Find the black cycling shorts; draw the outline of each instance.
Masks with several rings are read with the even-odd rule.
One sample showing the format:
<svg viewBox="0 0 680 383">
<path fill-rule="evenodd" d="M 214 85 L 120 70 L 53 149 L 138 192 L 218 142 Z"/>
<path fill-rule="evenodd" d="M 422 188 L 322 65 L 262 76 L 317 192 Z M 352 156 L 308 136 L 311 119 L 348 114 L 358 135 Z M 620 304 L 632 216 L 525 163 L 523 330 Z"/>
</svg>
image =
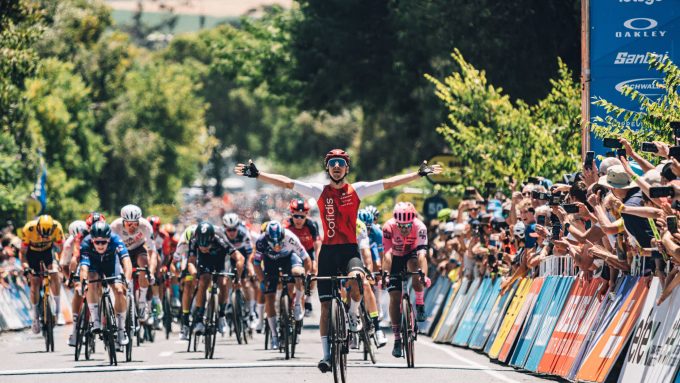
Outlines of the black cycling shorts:
<svg viewBox="0 0 680 383">
<path fill-rule="evenodd" d="M 221 256 L 217 256 L 208 254 L 198 253 L 196 264 L 199 275 L 205 273 L 210 273 L 215 272 L 222 273 L 226 271 L 226 255 Z"/>
<path fill-rule="evenodd" d="M 29 248 L 26 253 L 26 258 L 28 262 L 30 268 L 37 272 L 41 272 L 41 262 L 43 262 L 46 269 L 50 270 L 54 259 L 51 247 L 46 250 L 35 251 Z"/>
<path fill-rule="evenodd" d="M 292 269 L 298 267 L 303 267 L 303 264 L 300 258 L 297 254 L 292 253 L 290 256 L 278 258 L 279 259 L 272 259 L 266 256 L 263 260 L 265 277 L 263 293 L 268 294 L 275 293 L 278 285 L 279 268 L 281 268 L 281 272 L 284 274 L 292 275 Z M 269 273 L 266 271 L 271 270 Z"/>
<path fill-rule="evenodd" d="M 359 252 L 357 244 L 339 244 L 337 245 L 322 245 L 319 256 L 318 263 L 318 276 L 323 277 L 342 275 L 346 275 L 354 270 L 365 274 L 365 269 L 361 258 Z M 332 300 L 331 282 L 319 280 L 318 283 L 318 289 L 319 297 L 321 302 Z"/>
<path fill-rule="evenodd" d="M 132 267 L 135 268 L 139 267 L 138 264 L 137 259 L 139 255 L 147 256 L 148 253 L 146 247 L 143 245 L 141 245 L 134 249 L 128 249 L 129 256 L 131 260 L 132 264 Z"/>
<path fill-rule="evenodd" d="M 387 289 L 388 292 L 395 291 L 402 291 L 402 280 L 400 276 L 402 272 L 407 270 L 407 265 L 409 260 L 414 259 L 418 260 L 417 252 L 413 252 L 403 256 L 392 256 L 392 262 L 390 272 L 390 280 Z"/>
</svg>

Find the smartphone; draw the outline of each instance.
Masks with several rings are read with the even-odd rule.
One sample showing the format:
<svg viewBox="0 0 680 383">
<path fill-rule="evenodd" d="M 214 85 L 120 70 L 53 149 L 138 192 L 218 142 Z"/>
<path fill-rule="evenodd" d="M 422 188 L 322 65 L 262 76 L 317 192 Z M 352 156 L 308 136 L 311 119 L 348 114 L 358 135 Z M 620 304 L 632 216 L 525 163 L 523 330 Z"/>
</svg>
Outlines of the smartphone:
<svg viewBox="0 0 680 383">
<path fill-rule="evenodd" d="M 594 159 L 594 155 L 595 155 L 594 151 L 588 151 L 585 156 L 584 163 L 584 169 L 592 170 L 592 163 Z"/>
<path fill-rule="evenodd" d="M 539 215 L 537 218 L 537 224 L 543 226 L 545 226 L 545 215 Z"/>
<path fill-rule="evenodd" d="M 615 159 L 616 155 L 616 152 L 614 151 L 609 151 L 605 153 L 605 157 L 609 158 L 610 157 L 614 157 Z"/>
<path fill-rule="evenodd" d="M 677 225 L 677 216 L 671 215 L 666 218 L 667 227 L 669 232 L 674 233 L 676 233 L 678 228 Z"/>
<path fill-rule="evenodd" d="M 624 146 L 620 143 L 618 138 L 605 138 L 603 141 L 603 146 L 607 148 L 615 149 L 619 149 L 623 147 Z"/>
<path fill-rule="evenodd" d="M 551 206 L 559 206 L 561 202 L 561 195 L 557 194 L 557 195 L 555 194 L 550 197 L 548 205 Z"/>
<path fill-rule="evenodd" d="M 658 149 L 654 143 L 650 142 L 643 142 L 641 147 L 641 151 L 644 152 L 653 153 L 657 153 L 658 151 Z"/>
<path fill-rule="evenodd" d="M 475 194 L 476 189 L 473 187 L 466 187 L 464 193 L 464 199 L 472 199 L 474 198 L 476 193 Z"/>
<path fill-rule="evenodd" d="M 675 158 L 676 160 L 680 161 L 680 146 L 673 146 L 669 148 L 669 157 Z"/>
<path fill-rule="evenodd" d="M 540 184 L 540 180 L 536 177 L 528 177 L 527 183 L 539 185 L 537 184 Z"/>
<path fill-rule="evenodd" d="M 574 174 L 564 174 L 563 176 L 563 180 L 565 184 L 572 185 L 574 182 Z M 584 167 L 586 167 L 585 163 L 584 162 Z M 592 165 L 592 162 L 591 163 Z"/>
<path fill-rule="evenodd" d="M 650 197 L 652 198 L 673 197 L 674 197 L 674 188 L 671 186 L 660 186 L 658 187 L 651 187 L 650 190 Z"/>
<path fill-rule="evenodd" d="M 570 214 L 578 213 L 579 211 L 579 209 L 577 205 L 575 204 L 564 204 L 562 206 L 567 213 Z"/>
<path fill-rule="evenodd" d="M 627 158 L 627 154 L 625 149 L 621 148 L 616 150 L 616 154 L 617 158 L 620 157 L 622 157 Z"/>
<path fill-rule="evenodd" d="M 530 196 L 534 199 L 541 200 L 549 200 L 550 196 L 549 194 L 544 192 L 532 191 L 532 196 Z"/>
</svg>

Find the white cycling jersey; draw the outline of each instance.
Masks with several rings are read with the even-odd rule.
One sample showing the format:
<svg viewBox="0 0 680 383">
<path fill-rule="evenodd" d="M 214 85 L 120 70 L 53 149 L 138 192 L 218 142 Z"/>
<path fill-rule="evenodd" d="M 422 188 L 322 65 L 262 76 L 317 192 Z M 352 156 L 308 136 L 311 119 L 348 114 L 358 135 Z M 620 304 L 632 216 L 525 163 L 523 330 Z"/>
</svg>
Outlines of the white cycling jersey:
<svg viewBox="0 0 680 383">
<path fill-rule="evenodd" d="M 63 245 L 62 252 L 61 252 L 59 264 L 63 267 L 69 265 L 72 258 L 74 248 L 75 240 L 75 236 L 69 236 L 65 241 Z"/>
<path fill-rule="evenodd" d="M 143 245 L 146 245 L 147 250 L 156 251 L 155 242 L 152 237 L 153 233 L 153 229 L 150 223 L 144 218 L 139 218 L 139 225 L 137 229 L 134 233 L 130 233 L 125 230 L 122 218 L 118 218 L 110 224 L 112 232 L 118 235 L 126 246 L 129 252 L 130 251 L 134 250 Z"/>
</svg>

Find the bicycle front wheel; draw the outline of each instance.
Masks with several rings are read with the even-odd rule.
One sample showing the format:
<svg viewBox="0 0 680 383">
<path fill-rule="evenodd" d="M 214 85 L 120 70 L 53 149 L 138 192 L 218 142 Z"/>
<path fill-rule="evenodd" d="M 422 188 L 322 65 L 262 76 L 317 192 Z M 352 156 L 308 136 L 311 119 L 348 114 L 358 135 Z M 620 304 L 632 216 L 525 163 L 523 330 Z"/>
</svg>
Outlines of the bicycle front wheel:
<svg viewBox="0 0 680 383">
<path fill-rule="evenodd" d="M 346 315 L 344 305 L 337 299 L 333 299 L 331 302 L 331 323 L 329 336 L 329 340 L 331 343 L 331 351 L 332 365 L 334 380 L 337 383 L 344 383 L 346 379 L 347 334 L 346 325 Z"/>
<path fill-rule="evenodd" d="M 243 344 L 243 330 L 242 332 L 243 325 L 241 317 L 242 303 L 241 294 L 240 290 L 236 289 L 232 295 L 232 321 L 238 344 Z"/>
<path fill-rule="evenodd" d="M 86 316 L 87 308 L 85 304 L 84 304 L 77 321 L 73 325 L 77 327 L 74 332 L 76 339 L 76 343 L 74 355 L 75 361 L 78 361 L 82 350 L 83 345 L 86 340 L 85 335 L 87 328 L 88 323 Z M 86 342 L 86 345 L 86 350 L 88 346 Z"/>
<path fill-rule="evenodd" d="M 279 319 L 280 327 L 279 331 L 280 343 L 281 350 L 285 353 L 285 358 L 286 360 L 290 359 L 290 329 L 291 325 L 290 323 L 289 296 L 283 293 L 280 299 L 279 314 Z"/>
<path fill-rule="evenodd" d="M 105 320 L 104 329 L 104 340 L 107 350 L 108 348 L 109 359 L 110 365 L 117 365 L 116 344 L 115 340 L 117 329 L 115 323 L 114 315 L 113 306 L 110 299 L 106 297 L 103 305 L 103 315 L 99 316 Z"/>
<path fill-rule="evenodd" d="M 126 362 L 130 362 L 132 359 L 132 352 L 133 344 L 132 339 L 134 334 L 133 315 L 134 308 L 134 304 L 131 299 L 127 299 L 127 311 L 125 323 L 125 331 L 128 337 L 128 343 L 125 347 Z"/>
<path fill-rule="evenodd" d="M 55 319 L 52 311 L 51 296 L 47 293 L 43 302 L 43 309 L 45 332 L 46 352 L 54 352 L 54 323 Z"/>
<path fill-rule="evenodd" d="M 408 368 L 414 368 L 414 339 L 413 335 L 415 319 L 411 304 L 408 296 L 406 294 L 402 299 L 402 341 L 405 353 Z"/>
</svg>

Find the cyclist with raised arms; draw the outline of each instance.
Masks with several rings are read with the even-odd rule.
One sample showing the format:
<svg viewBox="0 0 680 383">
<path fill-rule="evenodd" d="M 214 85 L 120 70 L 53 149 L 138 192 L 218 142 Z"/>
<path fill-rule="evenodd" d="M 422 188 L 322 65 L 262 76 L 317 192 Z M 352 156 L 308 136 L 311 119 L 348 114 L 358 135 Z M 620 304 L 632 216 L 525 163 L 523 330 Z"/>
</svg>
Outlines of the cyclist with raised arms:
<svg viewBox="0 0 680 383">
<path fill-rule="evenodd" d="M 194 331 L 201 334 L 205 328 L 203 322 L 206 291 L 212 281 L 210 273 L 214 272 L 221 273 L 226 271 L 226 257 L 234 259 L 236 263 L 237 275 L 242 275 L 245 259 L 243 255 L 231 245 L 222 231 L 216 231 L 213 225 L 207 222 L 199 223 L 189 244 L 189 262 L 195 264 L 199 272 L 198 285 L 196 296 L 196 310 L 194 314 Z M 226 276 L 219 275 L 217 280 L 219 291 L 218 297 L 219 307 L 217 328 L 220 333 L 224 334 L 227 325 L 226 320 L 226 305 L 228 296 L 227 281 Z"/>
<path fill-rule="evenodd" d="M 402 351 L 400 333 L 400 305 L 402 289 L 402 282 L 398 275 L 405 270 L 414 272 L 420 269 L 426 274 L 427 270 L 427 228 L 423 222 L 416 218 L 417 214 L 415 207 L 409 202 L 398 202 L 395 207 L 392 218 L 386 222 L 383 228 L 384 247 L 385 251 L 383 262 L 384 270 L 389 270 L 390 276 L 386 281 L 390 299 L 389 312 L 395 341 L 392 353 L 394 357 L 401 357 Z M 412 283 L 415 291 L 416 303 L 417 321 L 425 321 L 424 300 L 424 287 L 422 281 L 418 278 L 413 278 Z M 429 279 L 425 275 L 425 284 L 429 286 Z"/>
<path fill-rule="evenodd" d="M 99 306 L 101 288 L 87 288 L 87 280 L 96 279 L 102 277 L 117 277 L 113 290 L 115 297 L 114 309 L 116 317 L 118 331 L 117 338 L 119 346 L 127 345 L 129 340 L 125 330 L 125 324 L 127 304 L 126 288 L 132 288 L 132 266 L 126 246 L 118 235 L 112 233 L 110 226 L 106 222 L 98 221 L 92 225 L 89 235 L 82 240 L 80 247 L 80 280 L 83 289 L 87 289 L 87 299 L 94 330 L 101 330 L 101 322 Z M 125 280 L 121 279 L 124 275 Z"/>
<path fill-rule="evenodd" d="M 153 231 L 152 226 L 146 219 L 142 217 L 142 211 L 137 205 L 126 205 L 121 210 L 121 216 L 111 223 L 111 229 L 123 242 L 127 247 L 133 267 L 137 267 L 148 268 L 149 274 L 148 280 L 146 272 L 140 272 L 138 275 L 139 291 L 138 305 L 140 312 L 139 321 L 146 322 L 149 318 L 149 313 L 147 299 L 147 293 L 149 286 L 155 284 L 156 258 L 156 247 L 153 238 Z"/>
<path fill-rule="evenodd" d="M 300 198 L 293 198 L 288 206 L 292 217 L 284 222 L 284 227 L 294 233 L 299 239 L 302 245 L 310 256 L 312 264 L 311 274 L 317 274 L 317 264 L 316 260 L 321 247 L 321 237 L 319 231 L 318 224 L 314 221 L 308 218 L 310 207 L 306 200 Z M 312 304 L 303 297 L 305 309 L 305 316 L 311 315 L 312 309 Z M 313 284 L 312 289 L 315 287 Z"/>
<path fill-rule="evenodd" d="M 256 167 L 252 160 L 247 164 L 237 164 L 234 170 L 237 175 L 248 176 L 279 187 L 290 189 L 317 200 L 324 231 L 324 236 L 318 260 L 318 276 L 329 276 L 347 273 L 364 277 L 364 270 L 357 243 L 356 232 L 357 215 L 361 199 L 367 196 L 408 183 L 428 174 L 439 174 L 442 170 L 440 165 L 429 166 L 424 161 L 418 171 L 373 182 L 359 182 L 352 184 L 347 183 L 345 179 L 348 174 L 351 163 L 349 155 L 342 149 L 333 149 L 325 155 L 324 166 L 332 181 L 327 185 L 303 182 L 291 179 L 285 176 L 261 172 Z M 330 371 L 330 346 L 328 340 L 328 318 L 330 309 L 331 289 L 330 281 L 318 281 L 318 291 L 322 306 L 320 322 L 320 331 L 323 354 L 323 358 L 317 366 L 324 373 Z M 357 331 L 361 329 L 359 310 L 361 297 L 356 281 L 350 281 L 351 297 L 349 312 L 349 323 L 351 331 Z"/>
<path fill-rule="evenodd" d="M 275 297 L 278 283 L 279 269 L 286 275 L 303 276 L 306 269 L 311 271 L 311 259 L 297 237 L 290 230 L 286 229 L 277 221 L 270 221 L 264 231 L 256 241 L 256 250 L 254 259 L 255 269 L 259 280 L 265 283 L 264 295 L 267 318 L 272 335 L 271 347 L 275 350 L 279 347 L 277 324 L 277 318 L 275 306 Z M 302 279 L 296 279 L 295 284 L 294 314 L 296 322 L 302 320 L 304 315 L 302 309 L 303 283 Z M 262 268 L 264 262 L 264 271 Z"/>
<path fill-rule="evenodd" d="M 22 231 L 22 243 L 20 251 L 20 257 L 24 271 L 33 270 L 37 272 L 41 272 L 41 263 L 47 270 L 51 271 L 56 269 L 56 259 L 54 253 L 60 253 L 63 243 L 63 233 L 61 224 L 49 215 L 41 215 L 37 219 L 27 222 Z M 32 331 L 37 334 L 40 333 L 40 327 L 38 310 L 37 306 L 41 284 L 41 276 L 32 274 L 30 282 L 30 298 L 33 308 L 33 316 Z M 60 289 L 61 287 L 59 278 L 51 278 L 51 288 L 52 294 L 55 304 L 55 313 L 58 317 L 60 310 Z"/>
</svg>

